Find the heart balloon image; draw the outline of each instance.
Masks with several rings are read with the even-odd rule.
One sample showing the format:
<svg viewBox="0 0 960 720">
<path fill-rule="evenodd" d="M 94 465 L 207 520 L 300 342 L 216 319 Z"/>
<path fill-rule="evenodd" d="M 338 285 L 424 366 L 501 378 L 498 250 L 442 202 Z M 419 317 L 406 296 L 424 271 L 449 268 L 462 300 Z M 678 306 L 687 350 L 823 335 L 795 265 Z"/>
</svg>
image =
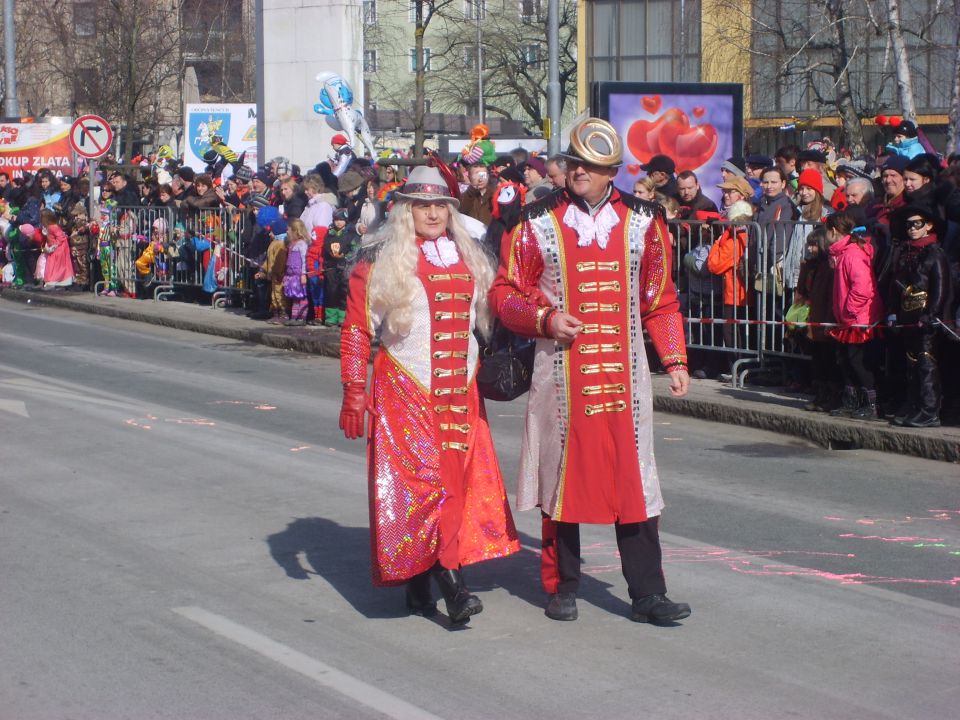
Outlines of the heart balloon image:
<svg viewBox="0 0 960 720">
<path fill-rule="evenodd" d="M 625 167 L 630 175 L 636 175 L 640 173 L 641 168 L 640 164 L 629 164 Z"/>
<path fill-rule="evenodd" d="M 662 103 L 662 99 L 658 94 L 653 96 L 643 96 L 641 99 L 641 105 L 646 111 L 652 115 L 657 113 L 661 107 Z"/>
<path fill-rule="evenodd" d="M 689 128 L 689 130 L 676 136 L 674 150 L 672 156 L 675 160 L 678 171 L 693 170 L 702 166 L 713 156 L 717 148 L 719 139 L 715 129 L 710 123 Z"/>
<path fill-rule="evenodd" d="M 661 134 L 677 134 L 690 126 L 686 114 L 679 110 L 674 108 L 666 111 L 660 118 L 653 121 L 640 120 L 633 123 L 627 133 L 627 146 L 640 163 L 648 163 L 651 157 L 657 154 L 663 154 Z"/>
<path fill-rule="evenodd" d="M 705 109 L 701 106 L 697 106 L 692 109 L 692 115 L 696 118 L 702 118 L 705 113 Z"/>
<path fill-rule="evenodd" d="M 710 122 L 691 127 L 689 118 L 685 112 L 678 108 L 669 108 L 658 118 L 652 121 L 644 120 L 635 121 L 627 131 L 626 142 L 628 149 L 640 163 L 647 163 L 653 155 L 663 154 L 672 158 L 676 164 L 678 171 L 695 170 L 709 161 L 717 150 L 719 138 L 716 130 Z M 705 110 L 699 107 L 692 110 L 696 117 L 696 110 Z"/>
</svg>

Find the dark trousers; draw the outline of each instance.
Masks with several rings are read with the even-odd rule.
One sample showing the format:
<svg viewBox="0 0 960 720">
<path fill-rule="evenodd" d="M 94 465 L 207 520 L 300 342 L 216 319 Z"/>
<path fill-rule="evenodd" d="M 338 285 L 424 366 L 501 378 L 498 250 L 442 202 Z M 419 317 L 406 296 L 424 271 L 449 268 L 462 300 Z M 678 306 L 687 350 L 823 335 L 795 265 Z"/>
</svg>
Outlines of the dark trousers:
<svg viewBox="0 0 960 720">
<path fill-rule="evenodd" d="M 654 594 L 664 594 L 666 589 L 662 568 L 662 554 L 658 531 L 658 516 L 644 522 L 632 523 L 615 523 L 616 538 L 621 560 L 622 571 L 627 583 L 630 597 L 635 599 Z M 542 575 L 545 588 L 548 592 L 578 592 L 581 574 L 580 535 L 579 523 L 556 522 L 545 517 L 543 527 Z"/>
<path fill-rule="evenodd" d="M 873 341 L 865 343 L 839 343 L 837 353 L 837 357 L 845 384 L 850 387 L 858 387 L 867 390 L 875 390 L 872 356 Z"/>
<path fill-rule="evenodd" d="M 908 371 L 907 377 L 908 400 L 912 410 L 921 410 L 928 414 L 936 415 L 940 412 L 941 398 L 941 385 L 939 369 L 936 354 L 936 343 L 937 337 L 932 330 L 925 328 L 903 328 L 903 336 L 906 353 Z"/>
</svg>

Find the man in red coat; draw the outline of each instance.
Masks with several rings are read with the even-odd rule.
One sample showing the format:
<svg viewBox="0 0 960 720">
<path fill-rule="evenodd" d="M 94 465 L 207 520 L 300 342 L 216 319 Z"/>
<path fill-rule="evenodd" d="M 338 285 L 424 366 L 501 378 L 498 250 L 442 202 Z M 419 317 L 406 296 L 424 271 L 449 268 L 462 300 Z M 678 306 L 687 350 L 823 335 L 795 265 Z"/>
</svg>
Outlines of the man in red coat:
<svg viewBox="0 0 960 720">
<path fill-rule="evenodd" d="M 577 618 L 576 597 L 580 576 L 579 523 L 614 524 L 624 573 L 632 600 L 632 620 L 666 625 L 690 615 L 690 606 L 666 598 L 657 521 L 663 506 L 653 451 L 651 382 L 641 327 L 646 329 L 671 380 L 671 390 L 675 396 L 685 396 L 689 384 L 682 322 L 670 273 L 670 242 L 660 206 L 619 192 L 611 183 L 622 160 L 622 142 L 613 127 L 603 120 L 588 117 L 573 129 L 566 159 L 566 187 L 524 208 L 524 220 L 502 243 L 501 264 L 490 293 L 492 307 L 505 326 L 516 333 L 538 338 L 521 457 L 518 509 L 540 508 L 543 514 L 542 580 L 550 597 L 545 614 L 555 620 L 573 620 Z"/>
</svg>

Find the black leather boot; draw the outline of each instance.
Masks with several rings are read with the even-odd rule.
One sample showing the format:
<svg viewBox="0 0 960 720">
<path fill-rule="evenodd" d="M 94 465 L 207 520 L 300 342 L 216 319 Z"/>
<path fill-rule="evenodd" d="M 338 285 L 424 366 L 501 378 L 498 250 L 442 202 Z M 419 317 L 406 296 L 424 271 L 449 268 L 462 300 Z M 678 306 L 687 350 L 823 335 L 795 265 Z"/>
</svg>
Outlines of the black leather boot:
<svg viewBox="0 0 960 720">
<path fill-rule="evenodd" d="M 411 614 L 427 617 L 431 617 L 437 614 L 437 606 L 432 596 L 430 580 L 430 571 L 429 570 L 415 576 L 408 581 L 406 588 L 406 605 Z"/>
<path fill-rule="evenodd" d="M 851 418 L 861 420 L 878 420 L 876 395 L 876 391 L 860 387 L 858 407 L 851 413 Z"/>
<path fill-rule="evenodd" d="M 857 389 L 851 386 L 845 386 L 843 392 L 842 399 L 842 403 L 840 407 L 829 412 L 830 416 L 835 417 L 849 417 L 856 409 L 858 405 L 858 394 Z"/>
<path fill-rule="evenodd" d="M 471 616 L 478 614 L 483 610 L 482 603 L 478 597 L 469 593 L 459 570 L 453 569 L 446 569 L 438 566 L 434 573 L 437 583 L 444 598 L 448 615 L 452 623 L 457 624 L 467 622 Z"/>
</svg>

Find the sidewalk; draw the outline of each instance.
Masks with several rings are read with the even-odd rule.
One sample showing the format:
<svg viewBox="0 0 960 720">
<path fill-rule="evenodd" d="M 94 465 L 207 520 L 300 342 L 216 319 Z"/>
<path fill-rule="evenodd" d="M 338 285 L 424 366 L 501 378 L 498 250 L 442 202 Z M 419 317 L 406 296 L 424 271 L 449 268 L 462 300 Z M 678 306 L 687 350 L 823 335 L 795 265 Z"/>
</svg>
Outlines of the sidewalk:
<svg viewBox="0 0 960 720">
<path fill-rule="evenodd" d="M 870 449 L 950 462 L 960 462 L 960 426 L 918 430 L 893 427 L 884 422 L 861 422 L 832 418 L 820 413 L 810 413 L 802 409 L 805 399 L 776 388 L 737 389 L 713 380 L 692 380 L 688 396 L 680 399 L 670 396 L 667 376 L 654 376 L 654 407 L 658 411 L 689 416 L 729 425 L 741 425 L 803 438 L 830 449 Z M 313 326 L 288 328 L 246 318 L 242 311 L 184 303 L 95 296 L 89 293 L 7 289 L 0 291 L 1 300 L 43 305 L 143 322 L 265 345 L 276 348 L 335 357 L 339 356 L 339 333 L 332 329 Z"/>
</svg>

